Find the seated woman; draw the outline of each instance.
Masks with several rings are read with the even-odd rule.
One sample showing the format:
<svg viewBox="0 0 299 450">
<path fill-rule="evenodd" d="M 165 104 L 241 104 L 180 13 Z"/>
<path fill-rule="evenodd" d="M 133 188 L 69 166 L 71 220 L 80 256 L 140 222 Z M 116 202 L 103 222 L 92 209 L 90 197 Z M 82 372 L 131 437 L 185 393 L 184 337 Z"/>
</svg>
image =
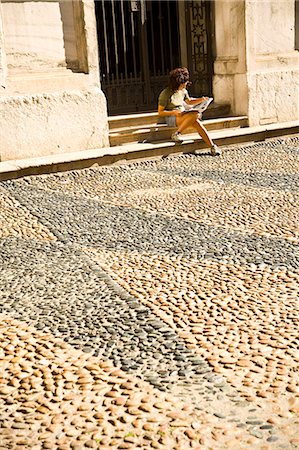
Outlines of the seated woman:
<svg viewBox="0 0 299 450">
<path fill-rule="evenodd" d="M 176 68 L 169 73 L 169 86 L 160 93 L 158 103 L 158 113 L 160 117 L 164 119 L 167 124 L 171 127 L 178 127 L 177 131 L 172 134 L 172 139 L 176 142 L 182 142 L 181 132 L 190 127 L 194 128 L 199 134 L 210 149 L 211 155 L 215 156 L 221 154 L 220 150 L 213 142 L 206 129 L 200 121 L 201 115 L 197 111 L 185 113 L 184 102 L 188 105 L 195 105 L 207 99 L 206 97 L 200 98 L 190 98 L 186 88 L 189 83 L 189 73 L 187 68 Z M 196 151 L 193 153 L 197 154 L 200 153 Z"/>
</svg>

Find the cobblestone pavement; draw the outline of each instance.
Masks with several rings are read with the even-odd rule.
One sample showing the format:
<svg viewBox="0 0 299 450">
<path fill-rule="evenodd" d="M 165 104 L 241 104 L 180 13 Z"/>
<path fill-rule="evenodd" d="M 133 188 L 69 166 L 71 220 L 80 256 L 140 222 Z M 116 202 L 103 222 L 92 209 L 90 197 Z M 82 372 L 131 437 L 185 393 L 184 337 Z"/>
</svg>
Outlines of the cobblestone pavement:
<svg viewBox="0 0 299 450">
<path fill-rule="evenodd" d="M 292 449 L 299 448 L 298 323 L 299 260 L 298 256 L 299 136 L 250 145 L 226 147 L 221 158 L 187 155 L 110 167 L 97 167 L 73 172 L 31 177 L 0 183 L 0 449 L 163 449 L 167 450 L 208 449 Z"/>
</svg>

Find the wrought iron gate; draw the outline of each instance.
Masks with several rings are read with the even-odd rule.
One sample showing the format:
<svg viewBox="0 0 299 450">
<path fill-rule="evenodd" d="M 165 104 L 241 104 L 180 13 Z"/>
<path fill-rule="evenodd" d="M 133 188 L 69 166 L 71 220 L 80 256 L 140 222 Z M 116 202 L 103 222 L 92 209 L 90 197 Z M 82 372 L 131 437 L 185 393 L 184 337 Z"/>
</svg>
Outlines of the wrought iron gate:
<svg viewBox="0 0 299 450">
<path fill-rule="evenodd" d="M 192 82 L 192 94 L 196 96 L 207 95 L 212 96 L 212 87 L 213 65 L 214 61 L 213 54 L 213 45 L 214 29 L 213 2 L 210 1 L 194 0 L 185 2 L 187 49 L 187 64 Z"/>
<path fill-rule="evenodd" d="M 181 39 L 185 42 L 185 50 L 188 56 L 187 64 L 190 70 L 194 82 L 192 94 L 198 95 L 211 93 L 209 83 L 210 78 L 208 33 L 206 24 L 210 17 L 209 1 L 196 0 L 181 2 L 177 0 L 95 0 L 97 22 L 101 80 L 103 90 L 107 98 L 109 115 L 143 111 L 151 111 L 157 109 L 157 98 L 159 93 L 167 84 L 168 74 L 171 69 L 182 65 Z M 182 36 L 182 30 L 178 23 L 180 14 L 184 15 L 186 36 Z"/>
</svg>

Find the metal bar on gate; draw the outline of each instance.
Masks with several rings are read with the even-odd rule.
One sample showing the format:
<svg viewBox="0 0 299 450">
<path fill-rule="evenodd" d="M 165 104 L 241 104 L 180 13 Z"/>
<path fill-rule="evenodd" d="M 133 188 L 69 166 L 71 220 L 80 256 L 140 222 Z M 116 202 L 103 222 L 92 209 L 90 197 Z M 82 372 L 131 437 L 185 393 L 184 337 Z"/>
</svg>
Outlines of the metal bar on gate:
<svg viewBox="0 0 299 450">
<path fill-rule="evenodd" d="M 149 66 L 148 51 L 147 28 L 147 17 L 146 4 L 146 0 L 141 0 L 140 5 L 140 10 L 141 14 L 140 15 L 141 19 L 140 28 L 142 59 L 142 76 L 144 83 L 144 104 L 148 106 L 151 93 L 150 79 Z"/>
<path fill-rule="evenodd" d="M 112 0 L 112 11 L 113 27 L 114 45 L 115 50 L 116 68 L 116 77 L 118 80 L 119 74 L 118 72 L 119 68 L 118 50 L 117 39 L 116 24 L 115 11 L 114 4 L 114 0 Z"/>
<path fill-rule="evenodd" d="M 193 78 L 194 70 L 193 71 L 192 52 L 192 42 L 190 42 L 192 38 L 191 37 L 191 20 L 192 6 L 192 2 L 188 0 L 185 4 L 185 9 L 186 29 L 186 35 L 188 36 L 187 43 L 187 54 L 188 68 L 190 73 L 191 79 Z"/>
<path fill-rule="evenodd" d="M 207 78 L 208 94 L 212 96 L 212 87 L 213 67 L 213 46 L 211 36 L 215 35 L 214 34 L 213 25 L 214 24 L 213 17 L 214 9 L 214 5 L 207 2 L 205 2 L 206 8 L 206 15 L 205 19 L 206 27 L 207 51 Z"/>
<path fill-rule="evenodd" d="M 154 36 L 155 36 L 153 24 L 153 15 L 152 10 L 150 15 L 151 25 L 151 30 L 152 48 L 152 52 L 153 70 L 153 75 L 156 76 L 156 54 L 155 41 Z"/>
<path fill-rule="evenodd" d="M 132 39 L 132 43 L 133 59 L 134 76 L 136 79 L 137 75 L 137 71 L 136 56 L 135 38 L 135 33 L 134 18 L 134 14 L 132 10 L 130 13 L 131 19 L 131 23 L 132 31 L 131 35 Z"/>
<path fill-rule="evenodd" d="M 161 54 L 162 66 L 162 70 L 163 74 L 165 72 L 164 57 L 163 39 L 162 21 L 162 13 L 161 4 L 161 0 L 159 2 L 159 24 L 160 42 Z"/>
<path fill-rule="evenodd" d="M 169 42 L 170 60 L 170 70 L 174 69 L 173 68 L 173 57 L 172 40 L 171 24 L 170 9 L 170 4 L 171 3 L 167 2 L 168 21 L 169 38 Z"/>
<path fill-rule="evenodd" d="M 126 79 L 128 78 L 127 61 L 127 55 L 126 36 L 125 22 L 124 15 L 124 10 L 123 1 L 125 0 L 121 0 L 121 12 L 122 28 L 123 40 L 124 58 L 125 77 Z"/>
<path fill-rule="evenodd" d="M 102 0 L 102 12 L 103 16 L 104 32 L 105 51 L 106 67 L 108 77 L 110 73 L 109 55 L 108 51 L 107 34 L 106 24 L 105 9 L 105 5 L 104 0 Z"/>
</svg>

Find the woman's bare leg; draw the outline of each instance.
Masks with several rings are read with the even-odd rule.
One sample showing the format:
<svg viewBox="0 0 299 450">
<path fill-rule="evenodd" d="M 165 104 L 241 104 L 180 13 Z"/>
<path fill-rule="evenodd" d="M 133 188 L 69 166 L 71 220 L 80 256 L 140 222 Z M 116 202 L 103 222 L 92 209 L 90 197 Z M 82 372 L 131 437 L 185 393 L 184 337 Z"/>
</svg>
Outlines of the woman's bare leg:
<svg viewBox="0 0 299 450">
<path fill-rule="evenodd" d="M 194 127 L 198 132 L 206 144 L 210 147 L 212 147 L 214 144 L 209 135 L 206 129 L 202 123 L 198 120 L 196 120 L 195 124 L 194 122 Z"/>
<path fill-rule="evenodd" d="M 206 144 L 211 148 L 214 144 L 209 135 L 206 129 L 202 123 L 200 121 L 197 113 L 190 113 L 192 112 L 184 114 L 177 116 L 176 120 L 178 128 L 178 132 L 180 133 L 186 129 L 191 127 L 196 129 L 196 130 L 202 138 Z"/>
<path fill-rule="evenodd" d="M 178 130 L 176 130 L 180 133 L 186 129 L 192 127 L 194 127 L 194 123 L 197 119 L 198 114 L 197 113 L 193 113 L 189 112 L 191 113 L 185 113 L 187 114 L 182 113 L 176 117 L 176 123 L 178 127 Z"/>
</svg>

